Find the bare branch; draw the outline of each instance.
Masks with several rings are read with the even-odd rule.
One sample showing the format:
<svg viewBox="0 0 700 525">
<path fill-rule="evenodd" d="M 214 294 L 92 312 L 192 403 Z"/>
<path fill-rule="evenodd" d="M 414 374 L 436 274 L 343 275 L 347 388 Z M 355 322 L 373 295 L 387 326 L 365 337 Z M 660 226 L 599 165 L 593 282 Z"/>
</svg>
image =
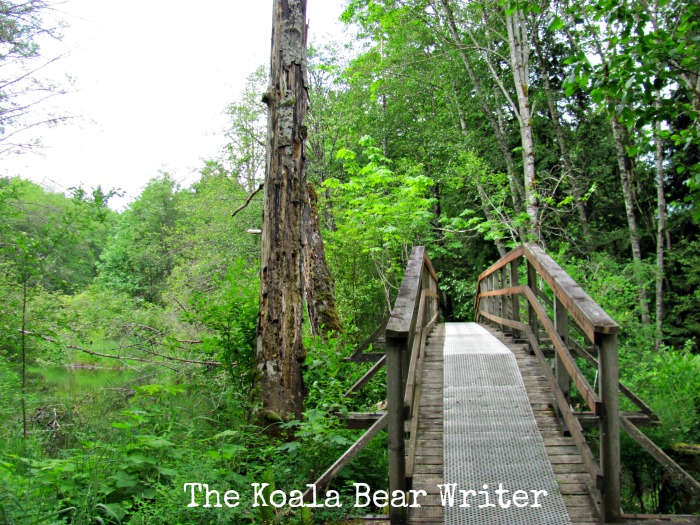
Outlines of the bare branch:
<svg viewBox="0 0 700 525">
<path fill-rule="evenodd" d="M 256 194 L 260 192 L 264 187 L 264 184 L 260 184 L 260 186 L 251 194 L 243 205 L 234 211 L 231 215 L 231 217 L 233 217 L 248 206 Z"/>
<path fill-rule="evenodd" d="M 64 344 L 65 347 L 71 349 L 80 351 L 94 356 L 103 357 L 120 360 L 124 359 L 147 363 L 163 365 L 162 362 L 144 359 L 135 357 L 101 353 L 89 350 L 73 345 Z M 217 361 L 202 361 L 179 358 L 174 357 L 161 354 L 151 351 L 150 353 L 155 356 L 174 361 L 195 364 L 211 366 L 221 366 L 221 363 Z M 63 344 L 63 343 L 51 337 L 27 331 L 23 331 L 24 334 L 36 337 L 55 344 Z"/>
</svg>

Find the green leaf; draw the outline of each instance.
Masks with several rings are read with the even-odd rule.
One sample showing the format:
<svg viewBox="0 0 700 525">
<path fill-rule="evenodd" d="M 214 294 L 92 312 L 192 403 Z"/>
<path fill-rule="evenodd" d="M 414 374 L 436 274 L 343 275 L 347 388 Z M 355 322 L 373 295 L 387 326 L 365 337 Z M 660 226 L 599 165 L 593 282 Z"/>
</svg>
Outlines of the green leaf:
<svg viewBox="0 0 700 525">
<path fill-rule="evenodd" d="M 116 481 L 116 486 L 120 488 L 132 488 L 138 485 L 139 481 L 138 477 L 123 471 L 119 471 L 114 474 L 110 477 Z"/>
<path fill-rule="evenodd" d="M 107 504 L 97 503 L 96 508 L 100 509 L 108 516 L 116 520 L 120 524 L 126 515 L 126 511 L 118 504 L 114 503 Z"/>
<path fill-rule="evenodd" d="M 148 487 L 143 489 L 141 493 L 141 497 L 144 499 L 153 499 L 157 496 L 157 492 L 156 488 L 152 487 Z"/>
<path fill-rule="evenodd" d="M 288 442 L 281 445 L 277 447 L 277 450 L 280 451 L 295 452 L 301 448 L 301 444 L 300 443 L 296 441 L 291 441 L 293 442 Z"/>
</svg>

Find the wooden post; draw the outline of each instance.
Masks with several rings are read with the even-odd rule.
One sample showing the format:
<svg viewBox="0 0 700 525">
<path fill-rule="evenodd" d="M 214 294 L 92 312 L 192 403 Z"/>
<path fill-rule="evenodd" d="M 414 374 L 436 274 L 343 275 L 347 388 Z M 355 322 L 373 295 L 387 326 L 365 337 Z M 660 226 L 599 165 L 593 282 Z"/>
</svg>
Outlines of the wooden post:
<svg viewBox="0 0 700 525">
<path fill-rule="evenodd" d="M 554 318 L 555 328 L 557 332 L 561 337 L 566 346 L 569 335 L 568 313 L 565 307 L 558 297 L 555 296 L 554 305 Z M 564 362 L 557 351 L 555 359 L 555 373 L 558 385 L 566 400 L 570 401 L 570 377 L 568 372 L 565 367 Z M 561 414 L 558 405 L 555 404 L 557 415 L 561 417 Z"/>
<path fill-rule="evenodd" d="M 490 290 L 492 291 L 496 290 L 498 286 L 497 279 L 497 273 L 495 272 L 490 275 Z M 497 304 L 497 297 L 493 296 L 490 298 L 491 302 L 491 315 L 498 315 Z M 493 321 L 492 323 L 494 326 L 495 324 Z"/>
<path fill-rule="evenodd" d="M 478 324 L 482 320 L 479 312 L 483 309 L 484 305 L 484 299 L 480 296 L 485 290 L 485 285 L 483 280 L 477 282 L 478 290 L 478 296 L 479 298 L 478 303 L 475 303 L 475 320 Z"/>
<path fill-rule="evenodd" d="M 495 315 L 501 317 L 502 315 L 501 306 L 501 302 L 500 297 L 494 295 L 494 301 Z M 493 275 L 494 283 L 494 290 L 497 290 L 501 288 L 500 275 L 500 271 L 494 271 Z"/>
<path fill-rule="evenodd" d="M 519 275 L 518 270 L 520 259 L 518 258 L 510 262 L 510 283 L 512 287 L 519 286 Z M 520 302 L 518 293 L 511 296 L 511 319 L 520 322 Z M 513 329 L 513 338 L 523 337 L 519 330 Z"/>
<path fill-rule="evenodd" d="M 600 392 L 603 408 L 600 418 L 601 452 L 601 465 L 604 477 L 602 498 L 604 519 L 606 523 L 621 523 L 621 507 L 620 434 L 619 411 L 618 382 L 619 371 L 618 366 L 618 353 L 617 334 L 600 334 L 599 369 Z"/>
<path fill-rule="evenodd" d="M 509 318 L 508 311 L 508 304 L 507 297 L 504 295 L 500 296 L 500 301 L 501 317 L 505 318 Z M 507 273 L 506 268 L 504 265 L 500 270 L 500 278 L 501 288 L 507 288 Z M 501 327 L 505 335 L 511 335 L 512 329 L 504 325 Z"/>
<path fill-rule="evenodd" d="M 391 496 L 397 491 L 406 492 L 405 444 L 404 439 L 404 396 L 402 364 L 407 342 L 405 338 L 386 337 L 386 364 L 388 431 L 389 475 L 389 491 Z M 405 525 L 407 515 L 405 507 L 390 507 L 390 525 Z"/>
<path fill-rule="evenodd" d="M 490 300 L 494 298 L 492 297 L 485 297 L 486 301 L 486 311 L 491 314 L 493 313 L 492 310 L 492 305 L 494 303 Z M 494 289 L 491 286 L 491 277 L 489 274 L 484 281 L 486 285 L 486 291 L 489 292 Z M 489 323 L 491 322 L 488 318 L 485 322 Z"/>
<path fill-rule="evenodd" d="M 536 312 L 532 305 L 528 303 L 528 323 L 531 330 L 536 341 L 539 343 L 539 326 Z M 532 291 L 535 297 L 537 297 L 537 275 L 535 267 L 527 260 L 527 285 Z M 531 346 L 530 352 L 533 354 L 534 350 Z"/>
<path fill-rule="evenodd" d="M 438 311 L 438 301 L 436 298 L 432 298 L 427 302 L 430 306 L 428 320 L 432 319 Z M 437 295 L 438 291 L 437 282 L 432 278 L 431 274 L 429 281 L 429 289 Z"/>
</svg>

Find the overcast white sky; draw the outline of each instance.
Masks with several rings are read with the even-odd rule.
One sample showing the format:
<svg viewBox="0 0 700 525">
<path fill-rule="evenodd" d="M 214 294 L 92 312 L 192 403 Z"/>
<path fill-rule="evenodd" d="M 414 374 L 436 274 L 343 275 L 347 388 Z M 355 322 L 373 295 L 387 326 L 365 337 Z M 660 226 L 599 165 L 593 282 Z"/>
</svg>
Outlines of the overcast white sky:
<svg viewBox="0 0 700 525">
<path fill-rule="evenodd" d="M 185 184 L 194 180 L 202 159 L 214 157 L 222 146 L 223 110 L 243 89 L 245 78 L 259 66 L 269 62 L 273 0 L 66 0 L 60 7 L 61 17 L 71 26 L 65 30 L 61 50 L 70 54 L 58 62 L 52 73 L 55 77 L 67 73 L 76 79 L 76 92 L 56 98 L 54 102 L 70 114 L 82 117 L 55 128 L 31 130 L 32 136 L 40 136 L 45 147 L 40 152 L 4 157 L 0 169 L 0 175 L 19 175 L 61 190 L 72 186 L 121 188 L 127 195 L 113 204 L 120 208 L 133 199 L 149 179 L 164 168 Z M 307 12 L 312 42 L 342 39 L 342 27 L 337 21 L 347 0 L 308 0 Z"/>
</svg>

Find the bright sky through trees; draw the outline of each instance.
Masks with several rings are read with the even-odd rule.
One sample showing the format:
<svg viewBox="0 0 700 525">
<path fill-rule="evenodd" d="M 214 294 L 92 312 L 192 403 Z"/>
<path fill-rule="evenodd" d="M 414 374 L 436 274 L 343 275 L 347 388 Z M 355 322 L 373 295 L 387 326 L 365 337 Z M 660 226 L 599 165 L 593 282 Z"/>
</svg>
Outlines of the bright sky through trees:
<svg viewBox="0 0 700 525">
<path fill-rule="evenodd" d="M 127 192 L 125 198 L 113 201 L 119 208 L 129 202 L 159 169 L 168 170 L 178 181 L 189 182 L 202 164 L 200 159 L 214 157 L 223 143 L 224 107 L 238 96 L 246 78 L 256 67 L 269 61 L 272 3 L 267 0 L 201 0 L 195 3 L 182 0 L 67 0 L 57 7 L 58 17 L 68 23 L 62 44 L 46 44 L 42 50 L 46 55 L 69 54 L 56 63 L 50 75 L 57 80 L 69 75 L 75 79 L 75 92 L 54 99 L 54 104 L 68 113 L 80 117 L 53 129 L 32 129 L 28 133 L 40 134 L 44 148 L 36 152 L 4 157 L 0 176 L 21 176 L 60 189 L 82 184 L 88 189 L 99 184 L 105 189 L 117 187 Z M 311 42 L 342 38 L 340 24 L 336 22 L 341 12 L 341 0 L 308 0 Z"/>
</svg>

